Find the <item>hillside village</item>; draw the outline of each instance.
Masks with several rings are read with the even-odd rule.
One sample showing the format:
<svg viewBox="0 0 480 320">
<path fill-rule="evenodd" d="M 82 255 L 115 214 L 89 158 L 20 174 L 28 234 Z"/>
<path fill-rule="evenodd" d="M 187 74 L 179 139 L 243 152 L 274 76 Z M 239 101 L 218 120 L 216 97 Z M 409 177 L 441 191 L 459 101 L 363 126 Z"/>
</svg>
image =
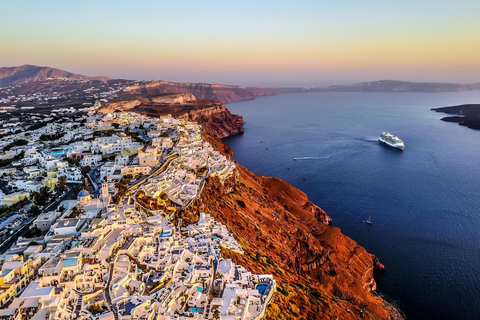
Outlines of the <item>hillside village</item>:
<svg viewBox="0 0 480 320">
<path fill-rule="evenodd" d="M 222 258 L 222 249 L 242 253 L 242 248 L 225 226 L 203 212 L 195 224 L 185 225 L 177 214 L 186 209 L 201 192 L 208 177 L 217 177 L 221 183 L 236 173 L 235 163 L 216 151 L 202 136 L 202 127 L 196 123 L 170 117 L 150 118 L 134 113 L 117 113 L 99 114 L 95 111 L 102 105 L 98 102 L 62 117 L 48 116 L 36 122 L 2 132 L 0 146 L 3 150 L 0 161 L 0 203 L 2 207 L 0 222 L 5 231 L 1 240 L 4 253 L 0 255 L 0 319 L 211 319 L 262 319 L 275 290 L 276 282 L 272 276 L 253 274 L 231 260 Z"/>
</svg>

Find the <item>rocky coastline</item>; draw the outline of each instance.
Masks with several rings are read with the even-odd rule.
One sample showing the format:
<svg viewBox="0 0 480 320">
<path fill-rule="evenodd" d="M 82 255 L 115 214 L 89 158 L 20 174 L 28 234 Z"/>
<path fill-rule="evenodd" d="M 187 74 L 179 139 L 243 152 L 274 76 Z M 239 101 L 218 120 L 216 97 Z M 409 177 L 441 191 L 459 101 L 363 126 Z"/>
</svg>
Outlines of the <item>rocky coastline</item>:
<svg viewBox="0 0 480 320">
<path fill-rule="evenodd" d="M 444 117 L 440 120 L 448 122 L 453 122 L 463 126 L 473 129 L 480 130 L 480 104 L 463 104 L 465 105 L 449 106 L 450 107 L 432 108 L 431 110 L 444 113 L 452 116 Z"/>
<path fill-rule="evenodd" d="M 223 103 L 212 100 L 197 100 L 195 96 L 189 93 L 177 93 L 173 94 L 163 94 L 151 95 L 148 97 L 139 97 L 131 99 L 122 99 L 108 103 L 105 107 L 101 108 L 99 112 L 107 113 L 118 111 L 128 111 L 135 112 L 150 116 L 156 117 L 169 114 L 172 116 L 201 123 L 206 131 L 218 138 L 224 138 L 230 136 L 241 134 L 244 132 L 243 123 L 243 117 L 231 114 Z"/>
<path fill-rule="evenodd" d="M 375 293 L 376 287 L 374 273 L 383 271 L 384 267 L 377 258 L 333 226 L 331 218 L 324 211 L 309 200 L 306 194 L 278 178 L 257 175 L 237 163 L 238 174 L 222 184 L 216 178 L 208 179 L 202 194 L 182 216 L 183 221 L 192 222 L 196 220 L 199 212 L 207 212 L 226 225 L 235 235 L 245 250 L 245 254 L 241 255 L 229 252 L 223 254 L 255 271 L 272 273 L 278 281 L 279 289 L 268 311 L 267 319 L 356 319 L 360 318 L 377 319 L 404 319 L 394 306 Z M 215 148 L 230 157 L 233 151 L 216 137 L 205 132 L 204 136 Z"/>
<path fill-rule="evenodd" d="M 222 184 L 217 178 L 208 178 L 202 193 L 189 208 L 181 213 L 182 221 L 187 224 L 196 222 L 200 212 L 209 213 L 217 220 L 225 224 L 243 247 L 245 255 L 227 251 L 222 254 L 247 267 L 250 271 L 272 274 L 278 279 L 279 288 L 268 310 L 267 319 L 356 319 L 360 318 L 377 319 L 404 319 L 395 307 L 375 293 L 376 287 L 374 273 L 383 271 L 384 267 L 377 258 L 332 225 L 332 220 L 325 211 L 310 201 L 306 194 L 278 178 L 257 175 L 237 163 L 237 173 Z M 198 100 L 190 93 L 177 94 L 154 94 L 147 97 L 116 101 L 107 104 L 101 111 L 105 112 L 120 111 L 131 111 L 153 116 L 170 114 L 200 123 L 203 127 L 203 136 L 213 147 L 231 159 L 232 151 L 220 138 L 243 133 L 243 117 L 231 114 L 224 104 L 210 100 Z"/>
</svg>

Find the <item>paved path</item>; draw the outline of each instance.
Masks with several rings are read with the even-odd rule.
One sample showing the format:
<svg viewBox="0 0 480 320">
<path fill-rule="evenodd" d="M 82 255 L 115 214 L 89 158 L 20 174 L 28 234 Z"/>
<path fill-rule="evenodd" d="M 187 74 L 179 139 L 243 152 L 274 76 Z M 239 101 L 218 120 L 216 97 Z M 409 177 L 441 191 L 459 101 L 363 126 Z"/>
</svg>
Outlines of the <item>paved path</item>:
<svg viewBox="0 0 480 320">
<path fill-rule="evenodd" d="M 113 263 L 110 263 L 109 266 L 109 275 L 108 280 L 106 284 L 105 291 L 105 295 L 106 299 L 111 311 L 113 312 L 115 320 L 119 320 L 118 313 L 118 312 L 112 303 L 110 293 L 110 289 L 111 281 L 113 276 L 113 272 L 114 266 L 113 268 Z"/>
<path fill-rule="evenodd" d="M 156 171 L 140 181 L 134 184 L 133 186 L 129 187 L 129 189 L 127 193 L 127 197 L 128 196 L 134 193 L 135 190 L 142 184 L 152 177 L 156 176 L 162 172 L 165 171 L 168 166 L 171 162 L 172 161 L 178 157 L 176 156 L 174 157 L 168 157 L 167 161 L 157 170 Z"/>
</svg>

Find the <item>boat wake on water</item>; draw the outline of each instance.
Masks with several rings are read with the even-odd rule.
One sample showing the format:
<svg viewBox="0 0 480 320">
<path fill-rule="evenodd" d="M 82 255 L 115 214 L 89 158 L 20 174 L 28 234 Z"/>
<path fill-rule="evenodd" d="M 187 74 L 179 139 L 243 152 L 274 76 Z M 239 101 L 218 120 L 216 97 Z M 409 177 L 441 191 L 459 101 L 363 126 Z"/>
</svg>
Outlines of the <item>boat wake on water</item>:
<svg viewBox="0 0 480 320">
<path fill-rule="evenodd" d="M 319 160 L 328 159 L 331 157 L 329 156 L 326 156 L 322 157 L 297 157 L 293 159 L 295 160 Z"/>
</svg>

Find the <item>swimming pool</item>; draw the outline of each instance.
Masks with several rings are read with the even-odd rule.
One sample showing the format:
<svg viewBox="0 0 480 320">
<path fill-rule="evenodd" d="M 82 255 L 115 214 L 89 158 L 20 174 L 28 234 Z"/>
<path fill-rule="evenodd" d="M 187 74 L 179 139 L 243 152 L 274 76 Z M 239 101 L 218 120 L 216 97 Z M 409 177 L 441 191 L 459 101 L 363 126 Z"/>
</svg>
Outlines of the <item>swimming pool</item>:
<svg viewBox="0 0 480 320">
<path fill-rule="evenodd" d="M 76 258 L 69 258 L 61 260 L 61 264 L 62 263 L 64 267 L 72 267 L 77 265 L 78 261 L 78 259 Z"/>
<path fill-rule="evenodd" d="M 202 309 L 196 308 L 190 308 L 189 311 L 194 313 L 198 313 L 204 311 Z"/>
<path fill-rule="evenodd" d="M 265 292 L 267 288 L 267 285 L 257 285 L 256 289 L 258 290 L 261 295 L 263 295 Z"/>
</svg>

